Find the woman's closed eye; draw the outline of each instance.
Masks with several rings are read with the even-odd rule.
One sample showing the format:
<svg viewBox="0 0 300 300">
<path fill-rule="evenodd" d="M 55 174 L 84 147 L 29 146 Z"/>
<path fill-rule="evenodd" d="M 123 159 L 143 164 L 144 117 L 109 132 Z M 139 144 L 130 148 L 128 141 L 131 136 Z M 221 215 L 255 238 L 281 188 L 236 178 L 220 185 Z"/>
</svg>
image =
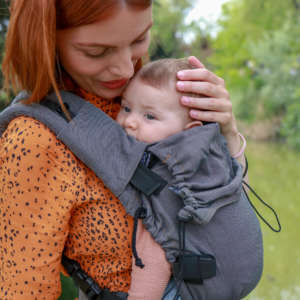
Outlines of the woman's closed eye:
<svg viewBox="0 0 300 300">
<path fill-rule="evenodd" d="M 139 38 L 139 39 L 134 41 L 134 44 L 138 44 L 142 43 L 147 40 L 147 36 L 143 36 L 145 37 Z"/>
<path fill-rule="evenodd" d="M 95 51 L 91 52 L 93 51 L 87 52 L 85 50 L 84 54 L 88 57 L 93 58 L 98 58 L 102 57 L 106 55 L 108 51 L 108 49 L 104 49 L 104 50 L 99 51 Z"/>
<path fill-rule="evenodd" d="M 148 31 L 148 32 L 144 34 L 144 35 L 140 37 L 131 44 L 141 44 L 148 41 L 148 40 L 150 36 L 150 31 Z"/>
</svg>

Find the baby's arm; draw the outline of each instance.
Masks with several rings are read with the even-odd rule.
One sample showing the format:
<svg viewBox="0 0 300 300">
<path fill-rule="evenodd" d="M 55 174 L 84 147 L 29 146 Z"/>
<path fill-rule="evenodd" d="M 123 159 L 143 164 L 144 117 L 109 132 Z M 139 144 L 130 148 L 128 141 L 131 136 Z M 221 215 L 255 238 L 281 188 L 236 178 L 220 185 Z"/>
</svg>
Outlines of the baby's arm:
<svg viewBox="0 0 300 300">
<path fill-rule="evenodd" d="M 156 243 L 148 231 L 144 227 L 141 221 L 139 219 L 137 234 L 136 246 L 138 255 L 142 260 L 145 268 L 141 268 L 135 265 L 135 261 L 133 258 L 131 278 L 131 283 L 128 300 L 161 300 L 166 287 L 171 275 L 171 268 L 169 263 L 166 259 L 164 251 L 158 243 Z"/>
</svg>

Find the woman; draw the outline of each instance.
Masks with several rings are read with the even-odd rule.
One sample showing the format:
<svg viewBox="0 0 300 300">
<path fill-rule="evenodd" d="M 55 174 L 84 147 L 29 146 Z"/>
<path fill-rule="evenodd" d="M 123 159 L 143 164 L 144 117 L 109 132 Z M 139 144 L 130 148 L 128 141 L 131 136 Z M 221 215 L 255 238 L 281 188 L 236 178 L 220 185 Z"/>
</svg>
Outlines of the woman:
<svg viewBox="0 0 300 300">
<path fill-rule="evenodd" d="M 2 137 L 0 147 L 2 187 L 0 191 L 0 237 L 1 241 L 0 252 L 1 262 L 0 299 L 57 299 L 61 293 L 60 282 L 61 258 L 63 250 L 68 257 L 79 262 L 81 267 L 102 287 L 125 296 L 130 286 L 132 217 L 127 214 L 118 199 L 107 189 L 99 178 L 87 167 L 41 123 L 29 117 L 21 116 L 11 122 Z M 79 0 L 75 1 L 65 0 L 14 0 L 11 7 L 11 17 L 6 43 L 6 51 L 3 67 L 7 85 L 11 83 L 16 87 L 31 92 L 27 103 L 38 102 L 53 90 L 65 89 L 77 94 L 115 118 L 120 105 L 114 99 L 121 95 L 126 85 L 140 65 L 141 59 L 147 52 L 150 41 L 150 30 L 152 25 L 151 0 Z M 199 99 L 182 99 L 182 104 L 191 108 L 191 116 L 195 119 L 219 123 L 232 155 L 241 154 L 239 158 L 243 162 L 243 156 L 240 152 L 240 141 L 228 94 L 223 80 L 207 70 L 195 57 L 189 60 L 199 68 L 178 74 L 178 90 L 199 94 Z"/>
</svg>

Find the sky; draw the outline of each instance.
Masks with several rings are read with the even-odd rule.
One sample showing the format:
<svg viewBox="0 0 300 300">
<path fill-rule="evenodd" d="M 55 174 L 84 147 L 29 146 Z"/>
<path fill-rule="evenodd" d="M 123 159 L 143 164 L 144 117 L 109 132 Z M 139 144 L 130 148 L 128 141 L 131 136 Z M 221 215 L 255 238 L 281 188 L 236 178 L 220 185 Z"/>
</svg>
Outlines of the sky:
<svg viewBox="0 0 300 300">
<path fill-rule="evenodd" d="M 186 21 L 187 24 L 195 20 L 200 20 L 199 24 L 201 28 L 206 29 L 209 27 L 210 34 L 213 36 L 216 36 L 218 31 L 218 26 L 215 25 L 217 20 L 221 14 L 222 4 L 231 1 L 229 0 L 195 0 L 194 10 L 193 8 L 187 16 Z M 191 41 L 194 37 L 193 33 L 190 35 L 186 34 L 184 38 L 187 42 Z"/>
<path fill-rule="evenodd" d="M 190 13 L 187 18 L 188 22 L 189 21 L 201 18 L 200 17 L 210 22 L 215 22 L 220 15 L 221 13 L 221 8 L 222 4 L 223 4 L 229 1 L 230 0 L 195 0 L 196 3 L 193 10 Z"/>
</svg>

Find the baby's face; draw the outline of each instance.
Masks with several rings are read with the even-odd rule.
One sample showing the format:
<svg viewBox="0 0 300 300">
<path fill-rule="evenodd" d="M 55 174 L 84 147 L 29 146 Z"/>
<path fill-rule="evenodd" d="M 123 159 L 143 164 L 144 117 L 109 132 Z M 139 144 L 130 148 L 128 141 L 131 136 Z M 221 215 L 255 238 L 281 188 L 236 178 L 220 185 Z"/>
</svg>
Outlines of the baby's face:
<svg viewBox="0 0 300 300">
<path fill-rule="evenodd" d="M 137 78 L 130 83 L 125 92 L 122 99 L 121 109 L 117 117 L 117 121 L 126 131 L 130 135 L 143 142 L 150 143 L 158 141 L 183 130 L 189 121 L 188 110 L 180 105 L 178 95 L 175 90 L 175 84 L 173 89 L 167 87 L 163 89 L 158 89 L 144 83 L 139 79 Z"/>
</svg>

